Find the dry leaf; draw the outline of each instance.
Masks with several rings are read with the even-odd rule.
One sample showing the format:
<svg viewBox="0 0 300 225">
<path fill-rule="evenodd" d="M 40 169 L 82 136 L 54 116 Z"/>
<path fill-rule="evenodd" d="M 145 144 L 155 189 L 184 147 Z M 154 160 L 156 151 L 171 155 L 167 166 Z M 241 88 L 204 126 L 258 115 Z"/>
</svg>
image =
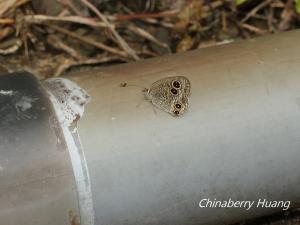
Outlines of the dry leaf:
<svg viewBox="0 0 300 225">
<path fill-rule="evenodd" d="M 178 20 L 176 24 L 177 29 L 178 28 L 182 28 L 185 27 L 189 24 L 195 22 L 200 21 L 202 17 L 202 3 L 204 3 L 200 0 L 194 0 L 192 1 L 187 3 L 178 16 Z"/>
<path fill-rule="evenodd" d="M 183 52 L 188 50 L 191 49 L 194 44 L 194 40 L 191 36 L 187 35 L 180 41 L 181 42 L 177 45 L 176 52 Z"/>
</svg>

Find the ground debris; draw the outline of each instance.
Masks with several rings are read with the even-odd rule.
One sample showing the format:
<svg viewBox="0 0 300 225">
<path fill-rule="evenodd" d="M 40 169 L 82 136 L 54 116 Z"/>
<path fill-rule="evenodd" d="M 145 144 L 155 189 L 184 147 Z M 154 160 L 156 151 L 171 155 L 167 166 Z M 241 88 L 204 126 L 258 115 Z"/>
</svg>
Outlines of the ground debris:
<svg viewBox="0 0 300 225">
<path fill-rule="evenodd" d="M 212 1 L 202 0 L 139 0 L 133 1 L 117 0 L 61 0 L 57 1 L 37 0 L 1 0 L 0 5 L 0 65 L 5 67 L 10 71 L 26 70 L 42 77 L 58 76 L 74 69 L 95 67 L 110 64 L 134 61 L 164 54 L 175 53 L 231 42 L 236 39 L 247 38 L 290 30 L 299 27 L 299 8 L 294 0 L 268 0 L 264 1 L 248 0 L 216 0 Z"/>
</svg>

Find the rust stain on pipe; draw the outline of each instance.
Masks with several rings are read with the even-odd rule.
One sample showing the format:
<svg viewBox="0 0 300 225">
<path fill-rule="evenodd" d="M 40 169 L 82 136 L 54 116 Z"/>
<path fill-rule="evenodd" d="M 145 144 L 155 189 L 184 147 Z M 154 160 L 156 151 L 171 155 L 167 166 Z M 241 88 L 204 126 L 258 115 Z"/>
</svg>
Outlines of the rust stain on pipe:
<svg viewBox="0 0 300 225">
<path fill-rule="evenodd" d="M 78 215 L 72 210 L 70 210 L 69 213 L 69 219 L 70 225 L 80 225 L 80 219 L 79 215 Z"/>
</svg>

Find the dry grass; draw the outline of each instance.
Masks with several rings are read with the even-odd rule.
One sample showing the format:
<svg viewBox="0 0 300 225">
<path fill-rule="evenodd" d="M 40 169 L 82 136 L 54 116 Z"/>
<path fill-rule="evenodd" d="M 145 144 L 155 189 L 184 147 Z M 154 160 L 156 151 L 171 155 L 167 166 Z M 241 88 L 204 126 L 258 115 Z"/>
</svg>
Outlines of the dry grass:
<svg viewBox="0 0 300 225">
<path fill-rule="evenodd" d="M 39 0 L 0 0 L 0 63 L 11 71 L 22 70 L 27 70 L 42 77 L 58 76 L 75 67 L 80 68 L 86 66 L 97 66 L 138 60 L 170 53 L 175 53 L 227 43 L 238 39 L 280 32 L 297 28 L 299 24 L 299 16 L 296 11 L 294 0 L 283 1 L 279 0 L 267 0 L 263 1 L 253 0 L 243 1 L 217 0 L 213 1 L 203 0 L 138 0 L 134 1 L 98 0 L 59 0 L 55 1 Z M 236 2 L 245 2 L 240 5 Z"/>
</svg>

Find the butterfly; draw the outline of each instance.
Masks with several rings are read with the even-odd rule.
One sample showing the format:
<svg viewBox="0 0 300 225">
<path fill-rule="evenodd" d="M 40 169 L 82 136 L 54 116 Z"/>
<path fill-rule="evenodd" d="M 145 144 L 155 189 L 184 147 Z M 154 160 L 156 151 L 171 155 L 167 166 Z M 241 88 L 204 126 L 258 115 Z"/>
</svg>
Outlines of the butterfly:
<svg viewBox="0 0 300 225">
<path fill-rule="evenodd" d="M 145 90 L 145 96 L 153 105 L 174 116 L 179 116 L 185 113 L 189 105 L 189 98 L 191 90 L 191 86 L 190 82 L 186 77 L 182 76 L 176 76 L 172 77 L 167 77 L 159 80 L 153 83 L 150 88 Z"/>
</svg>

